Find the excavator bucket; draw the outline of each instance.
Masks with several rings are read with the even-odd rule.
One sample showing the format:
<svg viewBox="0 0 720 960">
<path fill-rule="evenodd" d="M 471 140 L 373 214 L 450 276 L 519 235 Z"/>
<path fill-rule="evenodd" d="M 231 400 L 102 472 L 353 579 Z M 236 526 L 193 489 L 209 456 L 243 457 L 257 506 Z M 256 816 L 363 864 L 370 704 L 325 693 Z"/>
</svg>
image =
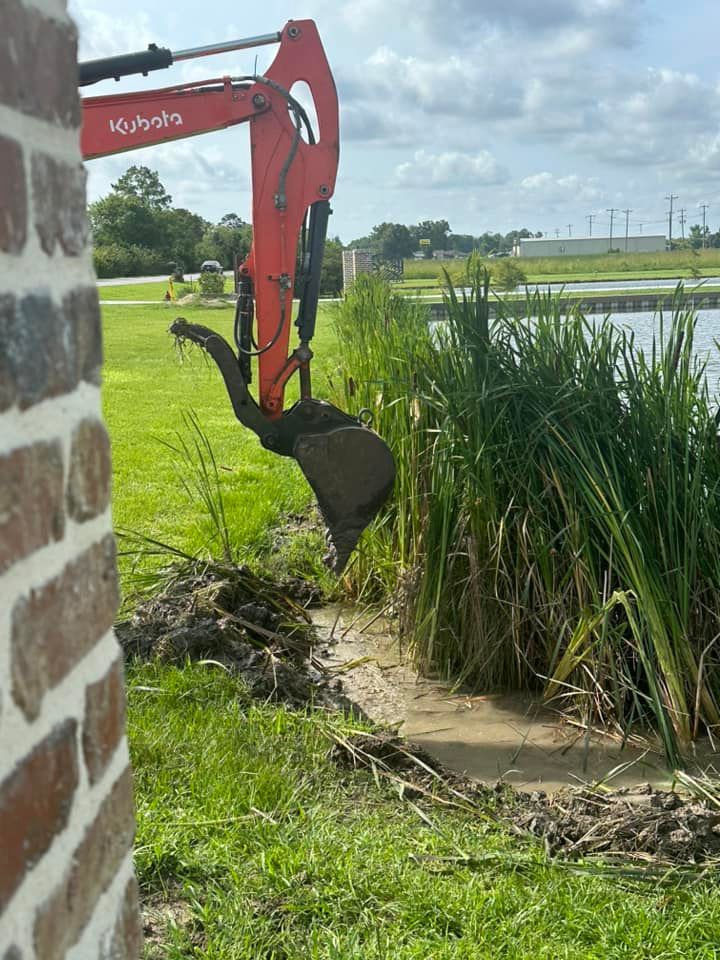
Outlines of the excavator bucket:
<svg viewBox="0 0 720 960">
<path fill-rule="evenodd" d="M 369 429 L 359 425 L 343 426 L 326 433 L 298 435 L 293 454 L 315 494 L 327 529 L 329 552 L 323 560 L 337 574 L 341 573 L 362 532 L 375 517 L 390 493 L 395 479 L 395 464 L 389 449 L 379 436 Z"/>
<path fill-rule="evenodd" d="M 237 419 L 257 434 L 263 446 L 277 454 L 295 458 L 314 492 L 327 527 L 329 550 L 324 562 L 336 573 L 341 573 L 364 528 L 374 519 L 391 492 L 395 476 L 394 460 L 388 447 L 378 435 L 357 418 L 343 412 L 330 403 L 311 398 L 302 399 L 280 417 L 273 420 L 266 418 L 251 395 L 231 346 L 214 330 L 178 317 L 169 330 L 180 341 L 190 341 L 203 348 L 213 359 L 221 372 Z"/>
</svg>

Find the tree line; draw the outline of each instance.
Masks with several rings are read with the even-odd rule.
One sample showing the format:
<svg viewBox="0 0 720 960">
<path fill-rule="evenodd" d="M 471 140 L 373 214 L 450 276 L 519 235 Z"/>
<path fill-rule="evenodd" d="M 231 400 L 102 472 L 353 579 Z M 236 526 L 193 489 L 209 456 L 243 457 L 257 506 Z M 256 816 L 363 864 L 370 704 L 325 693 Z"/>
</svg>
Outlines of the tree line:
<svg viewBox="0 0 720 960">
<path fill-rule="evenodd" d="M 144 166 L 131 166 L 112 186 L 109 194 L 88 207 L 93 236 L 95 269 L 99 277 L 151 275 L 165 273 L 175 269 L 197 271 L 204 260 L 218 260 L 226 270 L 232 268 L 235 256 L 246 257 L 252 241 L 252 226 L 234 212 L 227 213 L 214 223 L 182 207 L 176 207 L 156 172 Z M 418 251 L 431 258 L 433 250 L 445 250 L 465 254 L 476 251 L 482 256 L 510 252 L 518 239 L 542 236 L 525 228 L 503 234 L 488 231 L 479 235 L 453 234 L 447 220 L 422 220 L 415 225 L 387 222 L 375 225 L 369 235 L 351 240 L 350 248 L 368 248 L 382 260 L 398 260 L 410 257 Z M 336 296 L 342 289 L 342 245 L 338 237 L 327 240 L 321 279 L 321 295 Z M 700 225 L 692 225 L 685 240 L 673 240 L 673 248 L 720 247 L 720 231 L 713 233 L 706 227 L 704 238 Z"/>
<path fill-rule="evenodd" d="M 495 253 L 511 253 L 515 243 L 522 238 L 541 237 L 541 233 L 534 233 L 526 228 L 511 231 L 506 234 L 487 232 L 477 236 L 469 234 L 453 234 L 447 220 L 425 220 L 414 225 L 386 222 L 376 225 L 369 235 L 355 239 L 348 245 L 352 248 L 368 249 L 384 260 L 394 260 L 408 258 L 420 250 L 429 259 L 434 250 L 454 251 L 461 255 L 476 251 L 483 256 Z"/>
<path fill-rule="evenodd" d="M 226 213 L 216 224 L 184 208 L 174 206 L 172 199 L 156 172 L 144 166 L 131 166 L 112 186 L 108 195 L 90 204 L 88 212 L 93 236 L 93 254 L 96 273 L 100 277 L 152 275 L 178 271 L 196 272 L 204 260 L 218 260 L 225 269 L 232 269 L 236 255 L 243 260 L 247 256 L 252 240 L 252 226 L 235 213 Z M 342 245 L 336 237 L 326 243 L 321 284 L 321 295 L 335 295 L 342 290 Z"/>
</svg>

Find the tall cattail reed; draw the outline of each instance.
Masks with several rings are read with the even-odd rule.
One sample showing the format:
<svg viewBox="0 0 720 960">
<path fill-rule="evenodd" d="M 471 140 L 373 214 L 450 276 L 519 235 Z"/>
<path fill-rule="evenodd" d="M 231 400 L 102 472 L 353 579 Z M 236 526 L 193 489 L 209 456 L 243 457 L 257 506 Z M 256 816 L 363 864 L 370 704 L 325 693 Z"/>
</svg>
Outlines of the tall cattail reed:
<svg viewBox="0 0 720 960">
<path fill-rule="evenodd" d="M 623 731 L 644 726 L 658 731 L 670 762 L 678 763 L 682 745 L 720 722 L 720 450 L 717 414 L 706 383 L 705 362 L 694 353 L 695 314 L 684 308 L 681 290 L 648 350 L 609 320 L 562 314 L 556 297 L 534 293 L 522 304 L 501 305 L 497 319 L 488 318 L 488 277 L 477 263 L 469 267 L 468 294 L 459 296 L 448 285 L 448 321 L 430 330 L 426 307 L 403 300 L 375 278 L 359 278 L 338 313 L 347 407 L 374 409 L 377 428 L 394 450 L 399 475 L 392 503 L 365 540 L 354 572 L 359 586 L 401 591 L 407 607 L 403 626 L 421 669 L 487 690 L 538 690 L 594 723 L 599 721 Z"/>
</svg>

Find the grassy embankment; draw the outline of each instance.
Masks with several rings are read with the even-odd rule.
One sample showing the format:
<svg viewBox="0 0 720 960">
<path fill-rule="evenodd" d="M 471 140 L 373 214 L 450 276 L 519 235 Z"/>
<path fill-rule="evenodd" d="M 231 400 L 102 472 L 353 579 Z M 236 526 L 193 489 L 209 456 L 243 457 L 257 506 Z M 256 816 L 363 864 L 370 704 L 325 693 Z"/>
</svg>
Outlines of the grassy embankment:
<svg viewBox="0 0 720 960">
<path fill-rule="evenodd" d="M 471 681 L 481 690 L 543 688 L 589 721 L 599 719 L 623 731 L 644 723 L 658 731 L 671 762 L 677 762 L 681 742 L 720 724 L 720 671 L 715 650 L 720 592 L 720 464 L 715 405 L 708 394 L 702 363 L 693 356 L 694 316 L 679 303 L 651 353 L 642 353 L 629 333 L 600 318 L 562 317 L 553 298 L 539 296 L 489 324 L 486 295 L 476 274 L 475 298 L 451 302 L 449 323 L 431 336 L 421 310 L 371 278 L 362 278 L 343 305 L 340 332 L 346 372 L 355 380 L 354 393 L 339 400 L 348 407 L 376 409 L 378 429 L 394 450 L 399 467 L 395 497 L 382 522 L 365 541 L 358 570 L 391 590 L 402 580 L 408 592 L 409 633 L 420 665 L 427 671 Z"/>
<path fill-rule="evenodd" d="M 537 842 L 520 840 L 492 822 L 492 800 L 484 811 L 470 812 L 399 798 L 397 790 L 368 772 L 340 771 L 328 760 L 329 732 L 348 729 L 339 718 L 313 717 L 251 702 L 236 682 L 215 667 L 198 665 L 179 669 L 151 665 L 131 670 L 129 727 L 136 780 L 139 827 L 135 857 L 144 898 L 152 906 L 153 934 L 145 955 L 156 960 L 260 960 L 523 960 L 659 958 L 670 960 L 708 960 L 716 956 L 720 901 L 713 879 L 638 883 L 622 872 L 614 877 L 597 866 L 552 864 Z"/>
<path fill-rule="evenodd" d="M 327 758 L 330 731 L 348 730 L 348 722 L 250 702 L 239 682 L 212 665 L 174 666 L 134 665 L 129 670 L 129 729 L 138 807 L 137 869 L 154 928 L 145 953 L 156 960 L 255 960 L 260 957 L 288 960 L 394 960 L 581 957 L 586 958 L 662 957 L 694 960 L 714 956 L 720 919 L 716 887 L 711 880 L 637 883 L 589 865 L 577 869 L 551 863 L 538 842 L 520 841 L 484 815 L 405 801 L 369 773 L 339 772 Z M 181 492 L 171 453 L 158 439 L 174 442 L 176 430 L 185 431 L 180 412 L 192 405 L 212 441 L 221 470 L 221 480 L 239 557 L 267 555 L 272 527 L 286 510 L 303 509 L 311 494 L 293 463 L 270 455 L 234 421 L 216 371 L 195 354 L 189 366 L 177 363 L 166 331 L 175 311 L 160 307 L 104 307 L 105 361 L 104 404 L 114 448 L 114 521 L 192 551 L 207 549 L 213 530 Z M 334 370 L 336 345 L 327 312 L 321 312 L 317 344 L 327 372 Z M 192 308 L 192 318 L 229 334 L 230 313 Z"/>
</svg>

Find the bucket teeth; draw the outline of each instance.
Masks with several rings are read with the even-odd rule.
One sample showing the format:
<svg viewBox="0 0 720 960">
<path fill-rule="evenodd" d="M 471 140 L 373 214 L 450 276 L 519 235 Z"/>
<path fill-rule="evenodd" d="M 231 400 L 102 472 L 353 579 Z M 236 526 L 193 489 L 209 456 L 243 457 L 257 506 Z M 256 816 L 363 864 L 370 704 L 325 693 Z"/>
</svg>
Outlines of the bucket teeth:
<svg viewBox="0 0 720 960">
<path fill-rule="evenodd" d="M 326 525 L 329 550 L 323 561 L 337 574 L 342 572 L 363 531 L 378 513 L 391 491 L 395 475 L 395 464 L 387 445 L 371 429 L 358 425 L 340 427 L 325 434 L 306 434 L 299 436 L 295 444 L 294 455 L 316 496 L 320 510 Z"/>
</svg>

